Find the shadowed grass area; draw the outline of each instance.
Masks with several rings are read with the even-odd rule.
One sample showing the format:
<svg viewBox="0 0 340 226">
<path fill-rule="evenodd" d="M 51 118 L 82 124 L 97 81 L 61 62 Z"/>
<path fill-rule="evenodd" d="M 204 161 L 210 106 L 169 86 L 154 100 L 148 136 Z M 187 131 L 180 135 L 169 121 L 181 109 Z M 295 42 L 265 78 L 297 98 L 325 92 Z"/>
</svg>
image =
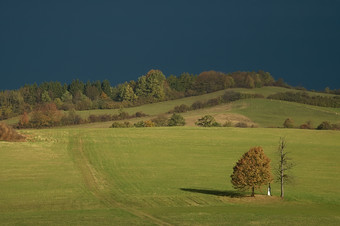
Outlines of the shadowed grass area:
<svg viewBox="0 0 340 226">
<path fill-rule="evenodd" d="M 218 190 L 204 189 L 186 188 L 180 188 L 180 190 L 188 192 L 197 193 L 205 194 L 209 195 L 220 196 L 225 196 L 235 198 L 233 197 L 238 197 L 238 198 L 246 196 L 244 194 L 237 191 L 222 191 Z"/>
</svg>

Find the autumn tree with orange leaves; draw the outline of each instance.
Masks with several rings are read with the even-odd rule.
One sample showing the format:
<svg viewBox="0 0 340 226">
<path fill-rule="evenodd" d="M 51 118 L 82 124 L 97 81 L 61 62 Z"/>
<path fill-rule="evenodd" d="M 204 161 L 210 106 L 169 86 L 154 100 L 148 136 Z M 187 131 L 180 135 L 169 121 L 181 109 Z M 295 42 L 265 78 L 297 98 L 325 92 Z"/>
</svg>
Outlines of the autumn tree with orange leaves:
<svg viewBox="0 0 340 226">
<path fill-rule="evenodd" d="M 253 198 L 255 195 L 255 189 L 259 189 L 263 185 L 270 183 L 272 180 L 272 176 L 270 166 L 270 160 L 264 153 L 263 148 L 259 146 L 260 147 L 254 147 L 244 154 L 240 160 L 236 164 L 233 169 L 233 173 L 231 176 L 231 181 L 234 188 L 242 191 L 251 189 L 252 192 L 251 195 Z"/>
</svg>

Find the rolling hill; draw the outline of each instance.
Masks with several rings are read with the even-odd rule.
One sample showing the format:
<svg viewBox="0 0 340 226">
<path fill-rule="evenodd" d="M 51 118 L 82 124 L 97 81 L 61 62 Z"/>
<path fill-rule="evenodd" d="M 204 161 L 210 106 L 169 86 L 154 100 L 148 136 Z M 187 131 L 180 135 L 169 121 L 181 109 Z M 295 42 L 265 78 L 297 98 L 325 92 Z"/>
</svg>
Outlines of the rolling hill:
<svg viewBox="0 0 340 226">
<path fill-rule="evenodd" d="M 185 127 L 133 128 L 109 128 L 113 121 L 45 129 L 25 129 L 19 131 L 27 137 L 27 142 L 0 142 L 0 223 L 6 225 L 194 225 L 246 225 L 250 224 L 269 225 L 340 225 L 339 215 L 340 207 L 339 152 L 340 131 L 329 131 L 271 128 L 267 127 L 282 127 L 282 123 L 287 117 L 291 117 L 297 126 L 311 119 L 314 126 L 323 121 L 340 122 L 340 109 L 320 107 L 290 102 L 258 98 L 239 100 L 226 104 L 182 113 L 187 122 Z M 296 165 L 290 173 L 295 177 L 294 182 L 286 185 L 286 196 L 284 200 L 279 199 L 279 183 L 273 182 L 272 187 L 273 197 L 266 196 L 266 188 L 256 191 L 255 198 L 248 197 L 249 193 L 240 193 L 234 190 L 230 182 L 230 175 L 235 162 L 251 147 L 260 145 L 272 161 L 272 169 L 278 164 L 277 147 L 280 137 L 286 137 L 288 144 L 287 151 Z M 207 100 L 223 95 L 224 90 L 215 93 L 123 109 L 130 114 L 140 111 L 147 113 L 147 117 L 131 119 L 131 122 L 150 119 L 160 114 L 164 114 L 176 106 L 183 104 L 190 105 L 198 100 Z M 212 115 L 221 123 L 228 121 L 234 122 L 244 122 L 258 128 L 238 128 L 232 127 L 202 128 L 194 125 L 196 120 L 206 114 Z M 238 92 L 262 94 L 264 97 L 277 92 L 285 92 L 285 88 L 266 87 L 259 89 L 233 89 Z M 114 114 L 119 110 L 92 110 L 77 112 L 84 117 L 93 114 Z"/>
</svg>

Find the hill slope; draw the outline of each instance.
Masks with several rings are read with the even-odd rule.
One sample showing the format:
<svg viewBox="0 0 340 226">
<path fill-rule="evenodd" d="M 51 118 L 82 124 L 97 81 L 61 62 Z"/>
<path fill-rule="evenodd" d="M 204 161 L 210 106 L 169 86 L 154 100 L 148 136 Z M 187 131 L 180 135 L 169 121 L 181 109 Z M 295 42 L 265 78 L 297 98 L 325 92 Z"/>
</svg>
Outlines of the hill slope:
<svg viewBox="0 0 340 226">
<path fill-rule="evenodd" d="M 333 131 L 320 131 L 273 129 L 206 128 L 176 128 L 86 129 L 67 129 L 25 130 L 32 139 L 24 143 L 14 143 L 0 142 L 0 183 L 0 222 L 5 225 L 23 224 L 28 225 L 50 224 L 67 225 L 73 224 L 90 225 L 132 225 L 179 225 L 220 225 L 226 222 L 233 225 L 257 224 L 264 225 L 302 225 L 339 224 L 338 216 L 340 199 L 338 171 L 340 171 L 338 149 L 339 132 Z M 277 196 L 279 192 L 279 184 L 272 183 L 272 192 L 276 197 L 263 196 L 265 189 L 256 193 L 257 198 L 236 198 L 237 194 L 231 186 L 230 176 L 233 166 L 243 153 L 253 146 L 262 145 L 266 153 L 272 160 L 273 167 L 277 160 L 275 153 L 279 136 L 286 136 L 289 143 L 290 156 L 297 164 L 292 173 L 296 179 L 294 185 L 286 185 L 286 201 L 281 201 Z"/>
<path fill-rule="evenodd" d="M 187 126 L 194 126 L 197 119 L 207 114 L 213 115 L 218 121 L 223 124 L 227 121 L 231 121 L 232 123 L 243 122 L 252 125 L 263 127 L 281 127 L 284 120 L 289 117 L 295 121 L 295 125 L 298 126 L 310 120 L 315 127 L 323 121 L 329 121 L 332 123 L 340 123 L 340 109 L 332 108 L 319 107 L 296 103 L 282 101 L 263 99 L 244 99 L 228 104 L 224 104 L 208 108 L 188 112 L 183 114 L 187 122 Z M 122 109 L 127 113 L 132 114 L 139 112 L 147 113 L 149 117 L 139 118 L 128 120 L 133 123 L 141 120 L 145 120 L 150 119 L 160 114 L 165 114 L 171 110 L 176 106 L 183 104 L 190 106 L 197 101 L 206 101 L 223 95 L 226 90 L 220 91 L 198 96 L 187 97 L 180 99 L 161 102 Z M 280 87 L 263 87 L 251 89 L 239 88 L 227 89 L 237 92 L 251 94 L 260 94 L 266 97 L 272 94 L 290 91 L 303 92 Z M 107 109 L 103 110 L 97 110 L 79 111 L 77 112 L 81 117 L 86 118 L 90 115 L 113 114 L 118 114 L 119 109 Z M 78 127 L 96 127 L 103 128 L 111 126 L 112 122 L 106 122 L 102 123 L 94 123 L 81 125 Z M 19 118 L 13 118 L 5 121 L 9 124 L 16 124 Z M 315 95 L 330 96 L 335 96 L 330 94 L 307 92 L 311 96 Z"/>
<path fill-rule="evenodd" d="M 256 98 L 258 99 L 246 99 L 240 100 L 227 104 L 223 104 L 212 107 L 181 113 L 186 120 L 188 126 L 195 126 L 196 121 L 203 116 L 209 114 L 215 117 L 217 121 L 223 124 L 228 120 L 234 124 L 238 122 L 246 122 L 249 126 L 253 125 L 261 127 L 281 127 L 286 118 L 293 118 L 296 127 L 310 120 L 315 127 L 323 121 L 329 121 L 332 123 L 340 123 L 340 109 L 320 107 L 297 103 L 275 100 Z M 123 109 L 130 114 L 140 111 L 151 115 L 148 117 L 129 120 L 133 123 L 142 120 L 150 119 L 159 114 L 163 114 L 177 106 L 184 104 L 189 106 L 196 101 L 204 101 L 224 95 L 225 90 L 217 92 L 198 96 L 163 102 Z M 257 89 L 229 89 L 243 93 L 260 94 L 266 96 L 278 92 L 284 92 L 290 89 L 278 87 L 266 87 Z M 85 117 L 91 114 L 118 113 L 118 110 L 98 110 L 94 111 L 79 112 Z M 97 123 L 89 125 L 81 125 L 81 127 L 109 127 L 111 122 Z M 311 92 L 311 95 L 319 95 Z"/>
</svg>

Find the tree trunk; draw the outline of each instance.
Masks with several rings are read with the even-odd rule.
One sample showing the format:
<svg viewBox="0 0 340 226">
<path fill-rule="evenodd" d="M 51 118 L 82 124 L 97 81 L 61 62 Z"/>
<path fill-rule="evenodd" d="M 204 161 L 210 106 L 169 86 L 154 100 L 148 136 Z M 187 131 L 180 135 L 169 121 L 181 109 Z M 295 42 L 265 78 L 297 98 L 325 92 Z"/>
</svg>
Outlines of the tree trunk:
<svg viewBox="0 0 340 226">
<path fill-rule="evenodd" d="M 254 191 L 255 190 L 254 187 L 254 185 L 252 188 L 252 192 L 251 197 L 254 197 L 255 196 Z"/>
<path fill-rule="evenodd" d="M 283 186 L 284 182 L 284 176 L 283 163 L 283 159 L 281 159 L 281 173 L 280 178 L 281 176 L 280 180 L 281 178 L 281 192 L 280 197 L 283 198 L 284 198 L 284 184 Z"/>
</svg>

